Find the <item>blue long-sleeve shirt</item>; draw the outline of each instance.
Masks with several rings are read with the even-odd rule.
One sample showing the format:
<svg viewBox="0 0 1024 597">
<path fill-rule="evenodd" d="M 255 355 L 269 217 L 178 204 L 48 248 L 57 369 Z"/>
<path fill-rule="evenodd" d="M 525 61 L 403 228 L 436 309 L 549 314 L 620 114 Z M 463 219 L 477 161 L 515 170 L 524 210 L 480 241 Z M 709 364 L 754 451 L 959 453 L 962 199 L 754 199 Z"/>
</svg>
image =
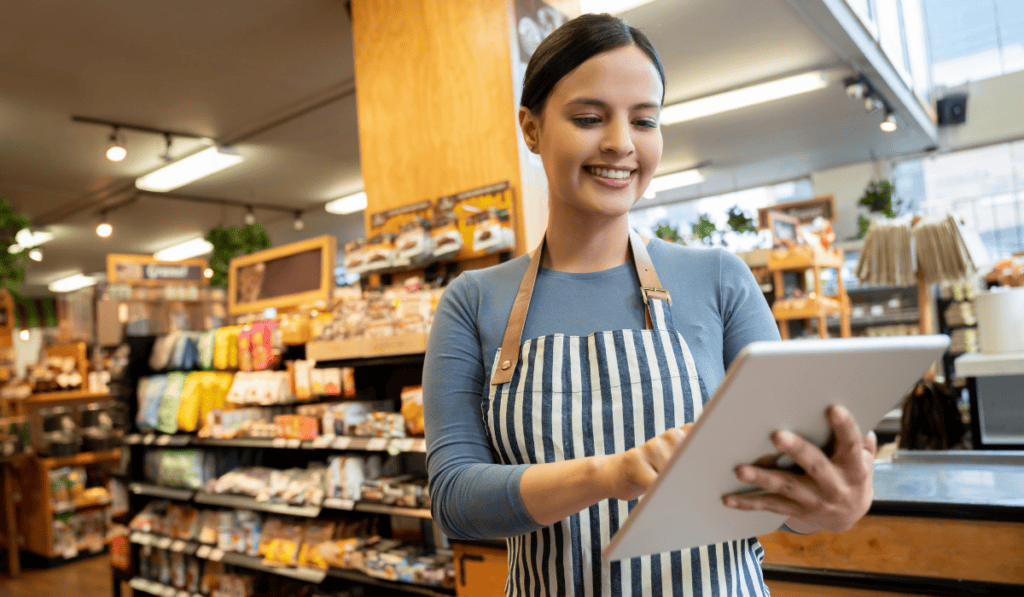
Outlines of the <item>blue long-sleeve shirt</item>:
<svg viewBox="0 0 1024 597">
<path fill-rule="evenodd" d="M 428 343 L 423 380 L 428 469 L 433 518 L 448 536 L 467 540 L 517 536 L 540 528 L 525 509 L 519 490 L 520 478 L 528 465 L 497 465 L 483 422 L 481 407 L 487 391 L 492 363 L 503 339 L 509 314 L 530 258 L 524 256 L 495 267 L 463 273 L 448 286 L 439 303 Z M 779 340 L 779 333 L 767 303 L 748 267 L 734 255 L 719 249 L 688 248 L 653 239 L 647 247 L 662 284 L 671 293 L 673 322 L 690 347 L 699 374 L 710 392 L 718 386 L 729 364 L 743 347 L 756 340 Z M 522 339 L 555 334 L 582 336 L 613 329 L 643 329 L 645 325 L 639 282 L 632 262 L 601 272 L 575 274 L 540 268 Z"/>
</svg>

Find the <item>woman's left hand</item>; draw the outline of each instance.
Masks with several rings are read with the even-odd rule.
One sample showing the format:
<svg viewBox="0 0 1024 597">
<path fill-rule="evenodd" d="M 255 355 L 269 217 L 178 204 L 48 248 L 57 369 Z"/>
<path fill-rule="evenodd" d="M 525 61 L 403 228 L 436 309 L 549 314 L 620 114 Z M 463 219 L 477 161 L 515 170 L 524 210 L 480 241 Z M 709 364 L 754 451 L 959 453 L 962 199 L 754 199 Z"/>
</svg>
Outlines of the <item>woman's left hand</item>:
<svg viewBox="0 0 1024 597">
<path fill-rule="evenodd" d="M 790 516 L 785 525 L 799 533 L 810 533 L 824 530 L 839 533 L 850 529 L 870 508 L 873 498 L 873 471 L 877 442 L 873 432 L 862 438 L 856 422 L 850 413 L 843 407 L 835 405 L 829 408 L 828 417 L 836 439 L 836 450 L 830 458 L 815 445 L 788 431 L 779 431 L 773 434 L 772 440 L 777 449 L 803 468 L 803 474 L 761 468 L 751 465 L 741 465 L 736 468 L 736 475 L 739 480 L 765 489 L 769 493 L 754 496 L 730 495 L 722 497 L 726 506 L 742 510 L 764 510 Z"/>
</svg>

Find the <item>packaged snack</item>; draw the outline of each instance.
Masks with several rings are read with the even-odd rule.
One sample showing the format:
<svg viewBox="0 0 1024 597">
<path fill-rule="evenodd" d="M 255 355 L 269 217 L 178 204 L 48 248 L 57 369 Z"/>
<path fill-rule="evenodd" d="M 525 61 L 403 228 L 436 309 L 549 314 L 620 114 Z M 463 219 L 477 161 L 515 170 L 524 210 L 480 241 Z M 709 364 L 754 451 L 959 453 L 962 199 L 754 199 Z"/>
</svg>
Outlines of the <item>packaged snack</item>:
<svg viewBox="0 0 1024 597">
<path fill-rule="evenodd" d="M 187 583 L 187 571 L 185 559 L 185 555 L 180 552 L 171 552 L 169 556 L 169 560 L 171 572 L 171 586 L 183 591 Z"/>
<path fill-rule="evenodd" d="M 294 521 L 284 521 L 280 532 L 277 538 L 271 540 L 266 553 L 264 563 L 268 565 L 283 566 L 295 566 L 298 561 L 298 556 L 302 541 L 304 530 L 302 523 Z"/>
<path fill-rule="evenodd" d="M 217 511 L 211 510 L 203 510 L 199 516 L 199 530 L 197 539 L 201 543 L 211 545 L 217 544 L 218 540 L 218 518 Z"/>
<path fill-rule="evenodd" d="M 392 233 L 380 233 L 369 239 L 366 245 L 366 257 L 365 266 L 362 272 L 369 272 L 392 267 L 394 263 L 395 253 L 395 240 L 396 236 Z"/>
<path fill-rule="evenodd" d="M 200 580 L 201 576 L 201 565 L 199 560 L 195 557 L 189 556 L 186 560 L 186 584 L 184 590 L 193 593 L 199 591 Z"/>
<path fill-rule="evenodd" d="M 497 252 L 508 249 L 512 246 L 514 239 L 514 234 L 511 228 L 509 213 L 507 209 L 490 208 L 485 211 L 467 219 L 467 225 L 473 225 L 473 251 L 482 251 L 490 253 Z"/>
<path fill-rule="evenodd" d="M 432 257 L 433 242 L 430 232 L 430 221 L 424 218 L 417 218 L 402 225 L 395 243 L 396 254 L 395 259 L 395 266 L 405 266 L 414 263 L 421 263 L 428 260 Z"/>
<path fill-rule="evenodd" d="M 159 461 L 158 484 L 169 487 L 198 490 L 204 485 L 203 451 L 196 449 L 182 449 L 180 450 L 171 450 L 153 451 L 160 454 Z"/>
<path fill-rule="evenodd" d="M 258 555 L 262 525 L 262 518 L 256 513 L 249 510 L 237 510 L 234 531 L 234 551 L 251 555 Z"/>
<path fill-rule="evenodd" d="M 235 547 L 233 543 L 234 539 L 235 517 L 232 511 L 226 510 L 217 512 L 218 520 L 218 534 L 217 547 L 222 550 L 227 551 L 233 551 Z"/>
<path fill-rule="evenodd" d="M 401 402 L 402 400 L 401 413 L 405 420 L 406 430 L 410 436 L 424 436 L 423 395 L 422 386 L 410 386 L 402 389 L 401 394 Z"/>
<path fill-rule="evenodd" d="M 258 545 L 257 555 L 266 557 L 270 547 L 274 540 L 278 539 L 282 536 L 283 524 L 281 519 L 276 517 L 269 517 L 265 522 Z"/>
<path fill-rule="evenodd" d="M 366 268 L 366 261 L 367 257 L 366 250 L 366 244 L 364 240 L 357 240 L 346 243 L 344 247 L 344 267 L 347 273 L 361 274 Z"/>
<path fill-rule="evenodd" d="M 431 233 L 434 247 L 432 253 L 433 257 L 440 259 L 452 257 L 462 249 L 463 240 L 457 216 L 451 211 L 437 215 L 432 223 Z"/>
<path fill-rule="evenodd" d="M 206 561 L 204 566 L 199 588 L 199 592 L 205 595 L 212 595 L 218 591 L 220 587 L 220 578 L 224 569 L 222 562 Z"/>
<path fill-rule="evenodd" d="M 181 372 L 172 372 L 167 375 L 167 385 L 159 406 L 157 430 L 164 433 L 173 434 L 178 431 L 178 411 L 182 394 L 188 374 Z"/>
<path fill-rule="evenodd" d="M 298 565 L 306 567 L 326 570 L 328 566 L 321 551 L 321 545 L 329 542 L 333 535 L 335 528 L 334 523 L 329 521 L 313 521 L 307 526 L 300 551 Z"/>
</svg>

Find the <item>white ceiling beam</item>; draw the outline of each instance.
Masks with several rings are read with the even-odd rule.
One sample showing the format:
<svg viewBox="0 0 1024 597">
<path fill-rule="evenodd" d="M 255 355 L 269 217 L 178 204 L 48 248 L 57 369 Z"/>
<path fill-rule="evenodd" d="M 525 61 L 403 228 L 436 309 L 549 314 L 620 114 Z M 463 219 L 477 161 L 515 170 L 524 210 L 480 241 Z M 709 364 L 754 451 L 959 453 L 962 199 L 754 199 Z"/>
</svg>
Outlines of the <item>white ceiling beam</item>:
<svg viewBox="0 0 1024 597">
<path fill-rule="evenodd" d="M 792 6 L 835 52 L 866 77 L 877 92 L 881 94 L 896 114 L 901 127 L 916 127 L 930 140 L 932 145 L 938 145 L 937 126 L 930 112 L 918 99 L 908 84 L 896 70 L 870 33 L 843 0 L 786 0 Z"/>
</svg>

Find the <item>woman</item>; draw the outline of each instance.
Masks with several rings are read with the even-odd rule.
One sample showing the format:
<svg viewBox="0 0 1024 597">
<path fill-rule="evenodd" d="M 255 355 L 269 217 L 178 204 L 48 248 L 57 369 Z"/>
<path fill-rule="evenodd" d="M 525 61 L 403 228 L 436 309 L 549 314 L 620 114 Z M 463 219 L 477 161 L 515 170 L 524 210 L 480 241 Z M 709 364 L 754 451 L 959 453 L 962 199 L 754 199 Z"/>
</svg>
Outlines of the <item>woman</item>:
<svg viewBox="0 0 1024 597">
<path fill-rule="evenodd" d="M 748 268 L 738 258 L 720 250 L 691 249 L 652 239 L 647 245 L 627 227 L 627 212 L 649 185 L 663 150 L 658 119 L 666 86 L 657 53 L 643 34 L 609 15 L 584 15 L 555 30 L 537 49 L 527 68 L 519 118 L 526 145 L 543 159 L 550 195 L 546 241 L 537 252 L 498 266 L 461 275 L 447 289 L 436 312 L 424 370 L 424 399 L 433 518 L 453 538 L 509 538 L 508 595 L 768 594 L 760 572 L 761 546 L 753 539 L 611 563 L 601 562 L 601 550 L 686 435 L 681 426 L 694 421 L 735 355 L 750 341 L 779 339 L 774 320 Z M 811 474 L 803 475 L 738 466 L 737 478 L 769 490 L 761 497 L 725 496 L 727 507 L 767 510 L 788 515 L 787 528 L 796 532 L 843 531 L 861 517 L 870 505 L 874 436 L 862 440 L 854 421 L 843 409 L 829 413 L 839 446 L 832 458 L 792 434 L 776 433 L 775 445 Z"/>
</svg>

